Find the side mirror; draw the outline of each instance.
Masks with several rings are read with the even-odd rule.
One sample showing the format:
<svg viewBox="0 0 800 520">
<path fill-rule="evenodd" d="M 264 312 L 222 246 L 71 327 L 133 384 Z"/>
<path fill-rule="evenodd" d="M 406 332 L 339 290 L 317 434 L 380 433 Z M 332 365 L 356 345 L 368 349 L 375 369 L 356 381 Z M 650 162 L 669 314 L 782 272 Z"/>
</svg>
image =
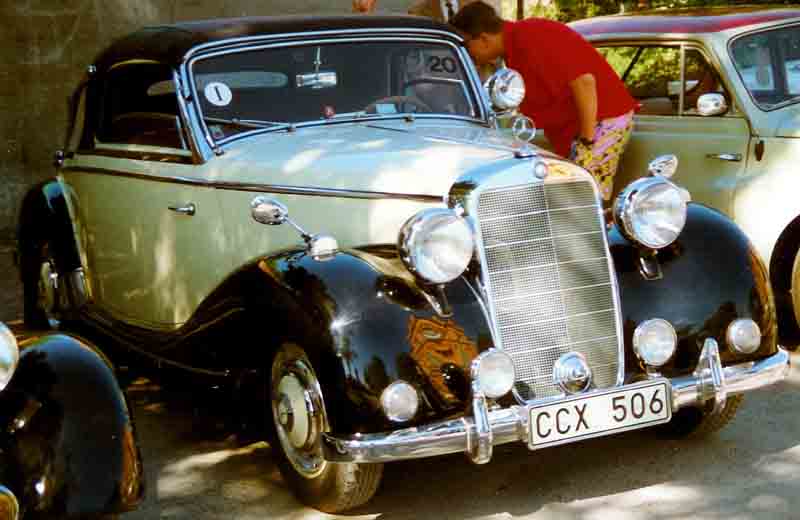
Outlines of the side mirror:
<svg viewBox="0 0 800 520">
<path fill-rule="evenodd" d="M 512 69 L 505 68 L 501 68 L 492 75 L 483 85 L 486 90 L 490 99 L 494 109 L 499 112 L 513 111 L 519 107 L 525 96 L 526 90 L 524 81 L 520 73 Z"/>
<path fill-rule="evenodd" d="M 659 176 L 665 178 L 671 178 L 677 170 L 678 164 L 678 158 L 673 154 L 668 154 L 666 155 L 658 156 L 648 164 L 648 173 L 652 176 Z"/>
<path fill-rule="evenodd" d="M 724 95 L 717 93 L 708 93 L 700 96 L 697 101 L 697 111 L 702 116 L 711 116 L 722 115 L 728 111 L 728 106 Z"/>
<path fill-rule="evenodd" d="M 288 208 L 284 205 L 275 200 L 262 196 L 257 196 L 251 202 L 251 215 L 254 220 L 262 224 L 273 225 L 280 225 L 288 221 Z"/>
<path fill-rule="evenodd" d="M 297 230 L 307 246 L 308 253 L 317 261 L 326 261 L 332 259 L 339 250 L 338 243 L 334 237 L 328 234 L 322 233 L 311 235 L 304 230 L 289 217 L 287 207 L 281 203 L 266 196 L 260 195 L 252 199 L 250 205 L 252 218 L 259 223 L 269 225 L 279 225 L 287 223 Z"/>
</svg>

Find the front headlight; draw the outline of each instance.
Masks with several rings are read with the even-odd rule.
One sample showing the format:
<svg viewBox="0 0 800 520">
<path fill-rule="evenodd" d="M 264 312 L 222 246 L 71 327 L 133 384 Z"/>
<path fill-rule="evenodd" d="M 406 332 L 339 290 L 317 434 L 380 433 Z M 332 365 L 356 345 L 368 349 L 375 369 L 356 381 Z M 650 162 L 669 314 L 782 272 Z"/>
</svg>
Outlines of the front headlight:
<svg viewBox="0 0 800 520">
<path fill-rule="evenodd" d="M 0 323 L 0 390 L 4 390 L 12 378 L 19 361 L 19 351 L 17 342 L 15 337 L 5 324 Z"/>
<path fill-rule="evenodd" d="M 494 109 L 501 111 L 514 110 L 521 104 L 525 97 L 526 91 L 525 83 L 521 74 L 515 70 L 506 68 L 502 68 L 497 71 L 485 82 L 484 87 L 487 91 Z"/>
<path fill-rule="evenodd" d="M 468 222 L 453 211 L 448 209 L 437 208 L 423 210 L 408 220 L 401 229 L 398 244 L 402 260 L 409 269 L 430 283 L 439 284 L 449 282 L 461 275 L 467 267 L 472 257 L 474 248 L 473 231 Z"/>
<path fill-rule="evenodd" d="M 614 215 L 615 222 L 626 237 L 651 249 L 662 249 L 674 242 L 682 231 L 686 221 L 688 193 L 670 182 L 662 178 L 644 178 L 633 182 L 621 192 L 617 200 Z"/>
</svg>

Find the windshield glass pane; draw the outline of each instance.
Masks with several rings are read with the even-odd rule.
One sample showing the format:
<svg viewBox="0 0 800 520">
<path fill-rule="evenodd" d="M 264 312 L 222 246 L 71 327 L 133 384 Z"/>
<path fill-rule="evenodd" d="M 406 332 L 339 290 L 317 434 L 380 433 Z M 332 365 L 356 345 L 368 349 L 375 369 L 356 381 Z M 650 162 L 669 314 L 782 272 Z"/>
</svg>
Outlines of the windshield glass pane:
<svg viewBox="0 0 800 520">
<path fill-rule="evenodd" d="M 252 130 L 253 125 L 303 122 L 360 117 L 367 115 L 438 114 L 475 117 L 478 112 L 463 66 L 455 49 L 445 44 L 408 42 L 372 42 L 358 43 L 334 43 L 242 51 L 198 60 L 191 69 L 202 113 L 214 138 L 219 140 L 239 132 Z"/>
<path fill-rule="evenodd" d="M 731 55 L 745 86 L 756 103 L 763 109 L 769 109 L 784 103 L 800 100 L 800 26 L 786 28 L 748 35 L 736 40 L 731 47 Z"/>
</svg>

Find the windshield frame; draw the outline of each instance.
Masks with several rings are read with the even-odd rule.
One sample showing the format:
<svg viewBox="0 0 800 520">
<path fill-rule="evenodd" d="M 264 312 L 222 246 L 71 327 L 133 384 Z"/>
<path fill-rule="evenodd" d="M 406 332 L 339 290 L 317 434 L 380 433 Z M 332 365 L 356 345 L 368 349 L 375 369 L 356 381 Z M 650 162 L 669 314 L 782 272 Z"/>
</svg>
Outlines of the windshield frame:
<svg viewBox="0 0 800 520">
<path fill-rule="evenodd" d="M 740 83 L 755 106 L 762 112 L 770 112 L 800 103 L 800 95 L 794 97 L 773 105 L 766 105 L 758 101 L 748 87 L 741 70 L 734 57 L 733 51 L 733 47 L 739 40 L 756 35 L 788 29 L 793 27 L 800 28 L 800 22 L 795 20 L 787 23 L 783 23 L 760 28 L 742 33 L 730 38 L 727 44 L 727 53 L 733 67 L 739 79 Z"/>
<path fill-rule="evenodd" d="M 488 108 L 477 71 L 464 46 L 453 40 L 422 31 L 417 35 L 405 32 L 395 35 L 378 32 L 370 35 L 346 33 L 329 34 L 307 34 L 308 39 L 294 39 L 290 41 L 277 41 L 261 40 L 244 45 L 236 45 L 232 47 L 216 46 L 204 49 L 203 52 L 192 51 L 180 67 L 180 73 L 188 89 L 187 98 L 194 108 L 193 112 L 201 133 L 212 150 L 218 151 L 222 145 L 257 134 L 275 132 L 285 132 L 308 127 L 398 119 L 415 120 L 443 119 L 465 121 L 486 126 L 491 124 Z M 453 114 L 435 113 L 358 114 L 352 117 L 337 117 L 333 119 L 318 119 L 279 126 L 253 129 L 235 134 L 218 140 L 213 137 L 204 118 L 204 114 L 199 102 L 199 94 L 193 72 L 193 65 L 199 61 L 231 54 L 279 48 L 346 43 L 376 43 L 393 42 L 442 45 L 449 46 L 460 61 L 465 75 L 464 88 L 471 106 L 476 109 L 474 117 Z"/>
</svg>

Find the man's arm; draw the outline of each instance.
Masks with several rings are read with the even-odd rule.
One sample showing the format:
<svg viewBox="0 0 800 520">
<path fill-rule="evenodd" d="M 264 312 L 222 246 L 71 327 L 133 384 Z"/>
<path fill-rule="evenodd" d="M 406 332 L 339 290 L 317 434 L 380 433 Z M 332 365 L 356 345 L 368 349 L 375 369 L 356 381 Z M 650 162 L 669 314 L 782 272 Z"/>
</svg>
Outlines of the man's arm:
<svg viewBox="0 0 800 520">
<path fill-rule="evenodd" d="M 588 72 L 577 77 L 569 83 L 575 102 L 579 119 L 579 136 L 588 140 L 593 140 L 595 130 L 597 123 L 597 95 L 596 82 L 594 76 Z"/>
</svg>

